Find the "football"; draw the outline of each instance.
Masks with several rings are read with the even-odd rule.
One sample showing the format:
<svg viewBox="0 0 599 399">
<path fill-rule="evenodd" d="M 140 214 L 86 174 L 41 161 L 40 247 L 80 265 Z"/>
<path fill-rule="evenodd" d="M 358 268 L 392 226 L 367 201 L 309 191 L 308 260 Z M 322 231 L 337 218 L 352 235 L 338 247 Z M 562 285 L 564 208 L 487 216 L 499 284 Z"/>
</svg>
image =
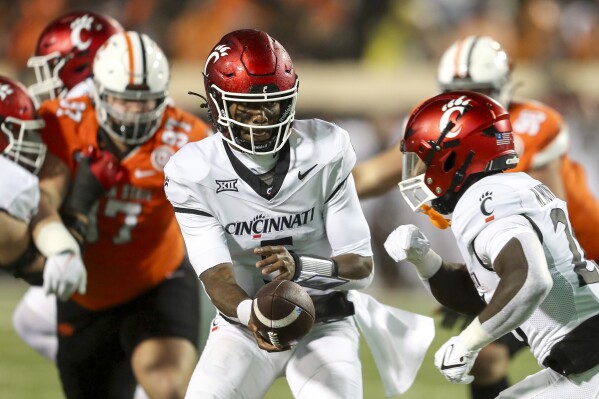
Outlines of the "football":
<svg viewBox="0 0 599 399">
<path fill-rule="evenodd" d="M 302 338 L 309 333 L 313 326 L 315 317 L 315 309 L 311 298 L 303 288 L 296 283 L 286 280 L 268 282 L 257 291 L 252 304 L 251 319 L 258 328 L 260 334 L 273 345 L 279 345 L 285 347 L 292 347 Z"/>
</svg>

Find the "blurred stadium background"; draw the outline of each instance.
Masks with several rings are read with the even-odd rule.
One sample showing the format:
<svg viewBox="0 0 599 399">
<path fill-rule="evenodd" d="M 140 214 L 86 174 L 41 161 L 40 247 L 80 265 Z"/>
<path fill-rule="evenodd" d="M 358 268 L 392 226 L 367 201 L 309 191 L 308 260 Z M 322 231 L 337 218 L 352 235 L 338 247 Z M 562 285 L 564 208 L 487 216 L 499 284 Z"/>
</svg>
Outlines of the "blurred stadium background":
<svg viewBox="0 0 599 399">
<path fill-rule="evenodd" d="M 255 28 L 265 30 L 282 42 L 293 58 L 300 80 L 299 117 L 318 117 L 334 121 L 349 131 L 359 159 L 365 159 L 388 147 L 399 137 L 402 118 L 420 101 L 436 93 L 436 65 L 444 49 L 458 38 L 470 34 L 487 34 L 499 40 L 513 60 L 515 95 L 537 99 L 552 105 L 566 117 L 571 133 L 571 155 L 585 166 L 591 190 L 599 197 L 599 141 L 595 130 L 599 120 L 599 0 L 585 0 L 244 0 L 0 0 L 0 73 L 31 84 L 33 77 L 25 66 L 34 49 L 38 35 L 50 20 L 68 11 L 87 10 L 106 13 L 120 21 L 125 28 L 146 33 L 159 43 L 170 58 L 172 78 L 170 94 L 177 104 L 205 119 L 206 115 L 197 98 L 186 94 L 190 90 L 203 93 L 202 70 L 207 53 L 222 35 L 237 28 Z M 362 202 L 371 226 L 378 272 L 371 294 L 383 302 L 431 316 L 436 308 L 434 300 L 423 291 L 411 266 L 395 264 L 384 252 L 381 245 L 389 232 L 399 224 L 419 221 L 403 203 L 397 190 Z M 12 329 L 10 318 L 13 309 L 26 287 L 23 283 L 0 274 L 0 398 L 60 398 L 61 394 L 55 368 L 19 341 Z M 466 388 L 445 383 L 432 364 L 432 355 L 444 340 L 455 332 L 440 329 L 414 386 L 404 398 L 466 398 Z M 382 387 L 368 351 L 364 347 L 365 398 L 383 398 Z M 450 260 L 457 260 L 450 233 L 427 232 L 439 252 Z M 512 381 L 518 380 L 538 369 L 529 353 L 523 353 L 511 366 Z M 271 399 L 291 397 L 283 382 L 279 380 L 267 397 Z"/>
</svg>

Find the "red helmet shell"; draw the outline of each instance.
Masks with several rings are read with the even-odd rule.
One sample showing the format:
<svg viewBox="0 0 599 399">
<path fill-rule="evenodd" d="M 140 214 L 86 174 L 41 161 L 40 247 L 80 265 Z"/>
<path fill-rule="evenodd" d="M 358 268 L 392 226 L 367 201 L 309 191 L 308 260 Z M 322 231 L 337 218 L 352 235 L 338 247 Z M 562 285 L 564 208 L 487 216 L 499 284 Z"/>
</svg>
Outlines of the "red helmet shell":
<svg viewBox="0 0 599 399">
<path fill-rule="evenodd" d="M 4 121 L 8 117 L 12 117 L 19 120 L 25 121 L 29 121 L 37 119 L 37 115 L 35 107 L 25 87 L 21 83 L 6 77 L 0 75 L 0 121 Z M 0 135 L 0 151 L 3 151 L 7 147 L 3 140 L 7 140 L 4 135 Z"/>
<path fill-rule="evenodd" d="M 215 85 L 224 91 L 235 93 L 250 93 L 251 86 L 276 85 L 279 91 L 282 91 L 293 88 L 297 79 L 290 56 L 280 43 L 264 32 L 256 30 L 238 30 L 225 35 L 214 48 L 207 59 L 205 66 L 205 81 L 207 93 L 211 85 Z"/>
<path fill-rule="evenodd" d="M 298 78 L 295 72 L 290 56 L 281 44 L 264 32 L 256 30 L 247 29 L 234 31 L 224 36 L 213 49 L 207 58 L 204 69 L 204 81 L 208 102 L 210 117 L 215 129 L 222 132 L 225 137 L 230 139 L 233 134 L 229 128 L 231 121 L 228 114 L 225 97 L 232 101 L 235 97 L 239 101 L 276 101 L 284 95 L 288 99 L 292 97 L 286 116 L 295 114 L 295 98 L 297 94 Z M 283 125 L 284 134 L 276 140 L 283 140 L 290 128 L 293 117 Z"/>
<path fill-rule="evenodd" d="M 496 101 L 483 94 L 467 91 L 453 91 L 434 96 L 416 107 L 409 118 L 402 143 L 402 152 L 416 154 L 426 165 L 424 180 L 427 187 L 439 198 L 449 191 L 458 192 L 469 176 L 476 173 L 503 170 L 516 167 L 518 160 L 514 147 L 514 140 L 508 112 Z"/>
<path fill-rule="evenodd" d="M 32 172 L 37 173 L 41 167 L 46 153 L 46 148 L 41 139 L 38 130 L 44 126 L 44 122 L 38 116 L 33 101 L 29 95 L 27 89 L 20 83 L 9 78 L 0 76 L 0 153 Z"/>
<path fill-rule="evenodd" d="M 111 36 L 115 33 L 124 31 L 123 27 L 111 17 L 91 12 L 71 12 L 56 19 L 47 26 L 40 35 L 36 47 L 35 56 L 45 56 L 55 52 L 60 53 L 60 57 L 66 61 L 58 73 L 58 75 L 68 90 L 91 75 L 94 56 L 99 47 Z"/>
</svg>

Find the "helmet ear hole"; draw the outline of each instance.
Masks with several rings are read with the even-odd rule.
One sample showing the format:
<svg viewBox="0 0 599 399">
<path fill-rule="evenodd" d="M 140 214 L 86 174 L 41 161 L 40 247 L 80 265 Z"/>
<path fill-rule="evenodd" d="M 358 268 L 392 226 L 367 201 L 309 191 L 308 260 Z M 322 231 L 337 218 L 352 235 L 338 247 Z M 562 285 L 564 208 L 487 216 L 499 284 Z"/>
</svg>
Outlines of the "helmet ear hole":
<svg viewBox="0 0 599 399">
<path fill-rule="evenodd" d="M 443 170 L 444 172 L 448 172 L 454 168 L 456 161 L 456 154 L 453 150 L 451 153 L 446 159 L 443 164 Z"/>
</svg>

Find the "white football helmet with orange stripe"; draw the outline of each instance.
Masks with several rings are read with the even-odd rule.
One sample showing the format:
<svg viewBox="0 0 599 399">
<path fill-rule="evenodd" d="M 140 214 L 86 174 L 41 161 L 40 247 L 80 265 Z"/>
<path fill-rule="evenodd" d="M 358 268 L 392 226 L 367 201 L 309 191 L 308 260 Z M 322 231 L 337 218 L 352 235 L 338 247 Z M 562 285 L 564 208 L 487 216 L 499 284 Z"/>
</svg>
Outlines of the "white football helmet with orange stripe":
<svg viewBox="0 0 599 399">
<path fill-rule="evenodd" d="M 140 145 L 154 135 L 160 125 L 167 103 L 166 98 L 170 79 L 168 60 L 157 44 L 146 35 L 131 31 L 114 34 L 98 51 L 94 60 L 93 77 L 96 88 L 95 96 L 97 117 L 100 124 L 111 136 L 130 145 Z"/>
<path fill-rule="evenodd" d="M 439 65 L 437 78 L 441 91 L 468 90 L 476 91 L 490 96 L 506 107 L 510 104 L 511 89 L 510 84 L 511 66 L 508 56 L 499 43 L 490 37 L 470 35 L 455 42 L 444 52 Z"/>
</svg>

